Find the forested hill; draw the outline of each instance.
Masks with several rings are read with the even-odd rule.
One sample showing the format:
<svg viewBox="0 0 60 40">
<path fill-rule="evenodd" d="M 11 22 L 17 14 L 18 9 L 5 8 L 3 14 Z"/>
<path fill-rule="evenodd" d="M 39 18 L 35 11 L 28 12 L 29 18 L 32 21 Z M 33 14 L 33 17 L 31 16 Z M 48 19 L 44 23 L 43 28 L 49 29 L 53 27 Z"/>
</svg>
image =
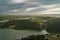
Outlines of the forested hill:
<svg viewBox="0 0 60 40">
<path fill-rule="evenodd" d="M 21 16 L 15 17 L 17 16 L 10 16 L 12 17 L 8 16 L 4 16 L 6 17 L 1 17 L 0 21 L 1 19 L 3 21 L 4 20 L 8 20 L 10 21 L 0 23 L 0 29 L 4 28 L 9 29 L 22 30 L 40 30 L 45 29 L 49 32 L 60 32 L 60 18 L 52 17 L 47 17 L 35 16 L 37 17 L 33 16 L 30 17 L 29 15 L 28 17 L 26 16 L 27 17 L 23 16 L 19 17 Z"/>
<path fill-rule="evenodd" d="M 47 27 L 48 25 L 47 30 L 49 32 L 53 32 L 58 33 L 56 32 L 60 33 L 60 18 L 56 18 L 58 19 L 51 20 L 48 24 Z"/>
<path fill-rule="evenodd" d="M 11 20 L 13 21 L 9 21 L 5 23 L 2 23 L 4 24 L 0 26 L 0 28 L 6 28 L 9 29 L 7 28 L 11 29 L 24 30 L 40 30 L 40 26 L 37 22 L 33 22 L 29 20 Z"/>
</svg>

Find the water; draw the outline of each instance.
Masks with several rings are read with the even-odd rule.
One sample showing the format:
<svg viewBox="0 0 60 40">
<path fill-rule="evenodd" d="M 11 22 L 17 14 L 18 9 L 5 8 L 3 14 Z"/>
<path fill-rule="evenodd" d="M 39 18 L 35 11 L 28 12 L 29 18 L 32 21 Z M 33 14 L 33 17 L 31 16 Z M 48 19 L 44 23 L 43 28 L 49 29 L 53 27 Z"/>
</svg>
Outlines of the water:
<svg viewBox="0 0 60 40">
<path fill-rule="evenodd" d="M 0 21 L 0 23 L 4 22 L 8 22 L 10 20 L 4 20 Z"/>
<path fill-rule="evenodd" d="M 0 29 L 0 40 L 9 40 L 20 39 L 21 37 L 25 37 L 31 35 L 35 35 L 33 34 L 37 35 L 35 34 L 40 34 L 40 31 L 36 31 L 24 30 L 18 30 L 6 29 Z"/>
</svg>

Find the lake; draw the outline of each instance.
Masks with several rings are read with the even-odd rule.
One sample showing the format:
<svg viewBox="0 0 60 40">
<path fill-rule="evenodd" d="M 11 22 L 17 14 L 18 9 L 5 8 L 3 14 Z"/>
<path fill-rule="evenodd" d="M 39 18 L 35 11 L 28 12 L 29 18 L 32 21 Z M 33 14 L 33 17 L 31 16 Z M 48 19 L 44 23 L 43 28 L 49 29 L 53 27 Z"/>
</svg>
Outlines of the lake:
<svg viewBox="0 0 60 40">
<path fill-rule="evenodd" d="M 40 31 L 36 31 L 24 30 L 19 30 L 7 29 L 0 29 L 0 40 L 9 40 L 20 39 L 21 37 L 25 37 L 31 35 L 35 35 L 43 33 L 43 32 L 45 30 Z M 46 32 L 44 32 L 44 33 L 48 33 Z"/>
</svg>

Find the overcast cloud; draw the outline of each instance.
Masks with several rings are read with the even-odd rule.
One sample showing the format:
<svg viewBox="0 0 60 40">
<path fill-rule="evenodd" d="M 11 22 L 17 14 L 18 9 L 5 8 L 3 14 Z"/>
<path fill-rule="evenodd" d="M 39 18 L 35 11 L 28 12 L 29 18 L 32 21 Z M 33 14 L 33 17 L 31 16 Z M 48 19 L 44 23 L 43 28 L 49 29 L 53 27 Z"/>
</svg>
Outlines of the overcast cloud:
<svg viewBox="0 0 60 40">
<path fill-rule="evenodd" d="M 13 15 L 11 14 L 15 15 L 19 15 L 20 14 L 21 15 L 22 14 L 26 15 L 24 14 L 30 14 L 28 15 L 33 14 L 60 14 L 60 0 L 0 0 L 0 14 L 8 14 Z"/>
</svg>

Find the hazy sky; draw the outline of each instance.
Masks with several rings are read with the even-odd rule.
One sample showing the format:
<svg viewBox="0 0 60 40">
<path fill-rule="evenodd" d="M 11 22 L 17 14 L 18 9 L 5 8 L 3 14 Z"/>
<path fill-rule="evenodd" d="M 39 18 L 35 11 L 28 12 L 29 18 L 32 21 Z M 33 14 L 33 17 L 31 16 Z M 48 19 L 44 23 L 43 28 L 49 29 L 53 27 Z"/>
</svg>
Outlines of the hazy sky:
<svg viewBox="0 0 60 40">
<path fill-rule="evenodd" d="M 18 14 L 60 14 L 60 0 L 0 0 L 0 14 L 11 14 L 9 15 L 13 14 L 16 15 L 16 14 L 20 15 Z"/>
</svg>

